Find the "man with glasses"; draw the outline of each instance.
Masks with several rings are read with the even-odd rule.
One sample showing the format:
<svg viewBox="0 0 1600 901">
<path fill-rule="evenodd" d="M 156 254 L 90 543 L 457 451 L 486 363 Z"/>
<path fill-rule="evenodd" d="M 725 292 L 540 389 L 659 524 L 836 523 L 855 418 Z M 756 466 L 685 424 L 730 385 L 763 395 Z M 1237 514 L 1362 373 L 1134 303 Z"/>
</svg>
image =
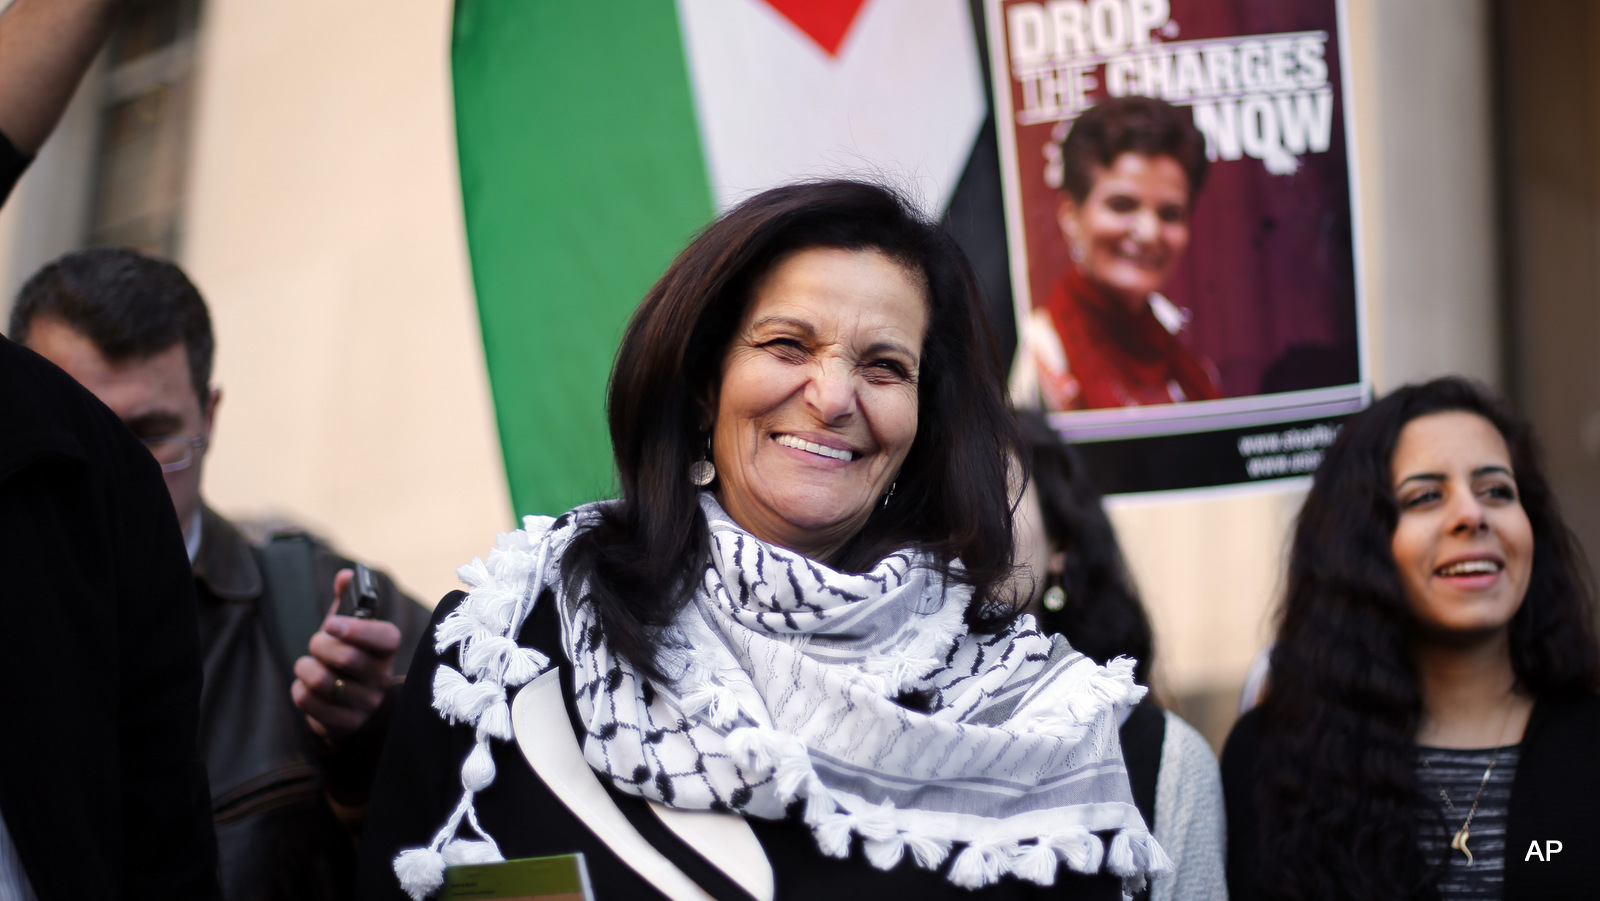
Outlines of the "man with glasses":
<svg viewBox="0 0 1600 901">
<path fill-rule="evenodd" d="M 12 311 L 10 336 L 60 366 L 113 410 L 160 463 L 194 571 L 204 669 L 200 734 L 210 778 L 224 896 L 231 900 L 279 898 L 320 899 L 352 894 L 354 833 L 392 706 L 395 662 L 407 663 L 429 615 L 381 575 L 377 619 L 327 616 L 336 594 L 350 578 L 349 562 L 301 532 L 257 546 L 201 500 L 201 475 L 221 394 L 210 382 L 214 342 L 208 310 L 196 289 L 176 266 L 126 249 L 101 247 L 70 253 L 44 267 L 25 284 Z"/>
</svg>

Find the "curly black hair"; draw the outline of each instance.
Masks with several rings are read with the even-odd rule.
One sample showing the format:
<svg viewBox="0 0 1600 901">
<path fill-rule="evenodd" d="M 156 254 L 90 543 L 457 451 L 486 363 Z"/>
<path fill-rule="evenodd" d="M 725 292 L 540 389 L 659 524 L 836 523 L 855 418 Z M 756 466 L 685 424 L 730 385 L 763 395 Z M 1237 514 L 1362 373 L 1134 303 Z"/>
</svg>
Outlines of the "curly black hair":
<svg viewBox="0 0 1600 901">
<path fill-rule="evenodd" d="M 1288 899 L 1389 899 L 1430 896 L 1432 878 L 1416 850 L 1415 741 L 1423 710 L 1418 671 L 1410 651 L 1416 628 L 1390 548 L 1399 513 L 1392 485 L 1391 459 L 1405 425 L 1418 417 L 1445 412 L 1470 412 L 1492 423 L 1507 443 L 1519 496 L 1536 538 L 1531 578 L 1524 602 L 1510 623 L 1511 663 L 1520 688 L 1537 697 L 1592 690 L 1600 683 L 1600 654 L 1594 630 L 1595 604 L 1587 564 L 1542 474 L 1530 430 L 1501 399 L 1474 382 L 1453 376 L 1399 389 L 1347 421 L 1316 473 L 1294 533 L 1268 688 L 1260 708 L 1260 754 L 1254 795 L 1260 822 L 1260 885 L 1264 896 Z"/>
</svg>

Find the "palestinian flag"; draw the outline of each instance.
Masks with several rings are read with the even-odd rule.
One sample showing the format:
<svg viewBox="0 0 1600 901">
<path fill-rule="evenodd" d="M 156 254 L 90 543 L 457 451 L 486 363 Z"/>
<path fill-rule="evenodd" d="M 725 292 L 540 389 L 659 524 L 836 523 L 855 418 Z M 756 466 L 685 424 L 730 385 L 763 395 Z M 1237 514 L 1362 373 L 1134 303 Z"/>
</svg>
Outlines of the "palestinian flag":
<svg viewBox="0 0 1600 901">
<path fill-rule="evenodd" d="M 978 23 L 967 0 L 648 0 L 572 3 L 565 0 L 457 0 L 452 53 L 457 129 L 468 241 L 489 371 L 514 510 L 549 514 L 615 492 L 603 403 L 607 377 L 622 330 L 639 300 L 696 230 L 748 194 L 796 178 L 852 175 L 880 179 L 913 195 L 930 215 L 943 216 L 990 260 L 992 301 L 1007 324 L 1010 304 L 996 162 Z"/>
</svg>

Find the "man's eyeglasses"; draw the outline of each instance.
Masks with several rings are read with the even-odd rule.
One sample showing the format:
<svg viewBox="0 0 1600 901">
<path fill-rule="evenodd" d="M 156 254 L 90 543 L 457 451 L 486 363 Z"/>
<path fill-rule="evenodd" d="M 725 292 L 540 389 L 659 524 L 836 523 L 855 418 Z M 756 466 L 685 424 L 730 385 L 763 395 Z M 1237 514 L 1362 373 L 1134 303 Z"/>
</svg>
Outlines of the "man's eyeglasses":
<svg viewBox="0 0 1600 901">
<path fill-rule="evenodd" d="M 193 437 L 181 436 L 173 436 L 140 439 L 156 459 L 164 474 L 183 470 L 191 465 L 195 456 L 195 451 L 206 446 L 207 438 L 204 434 Z"/>
</svg>

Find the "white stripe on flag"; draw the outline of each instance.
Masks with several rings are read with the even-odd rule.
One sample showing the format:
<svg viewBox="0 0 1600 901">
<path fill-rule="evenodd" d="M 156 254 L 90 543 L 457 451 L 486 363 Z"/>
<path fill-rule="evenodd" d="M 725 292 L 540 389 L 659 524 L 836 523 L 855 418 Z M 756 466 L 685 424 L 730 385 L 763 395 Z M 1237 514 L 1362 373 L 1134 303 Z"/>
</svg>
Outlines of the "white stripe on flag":
<svg viewBox="0 0 1600 901">
<path fill-rule="evenodd" d="M 987 109 L 968 4 L 963 0 L 868 0 L 834 59 L 762 0 L 677 0 L 712 189 L 719 211 L 766 187 L 803 177 L 860 176 L 882 181 L 908 192 L 930 216 L 942 214 L 964 169 Z"/>
</svg>

